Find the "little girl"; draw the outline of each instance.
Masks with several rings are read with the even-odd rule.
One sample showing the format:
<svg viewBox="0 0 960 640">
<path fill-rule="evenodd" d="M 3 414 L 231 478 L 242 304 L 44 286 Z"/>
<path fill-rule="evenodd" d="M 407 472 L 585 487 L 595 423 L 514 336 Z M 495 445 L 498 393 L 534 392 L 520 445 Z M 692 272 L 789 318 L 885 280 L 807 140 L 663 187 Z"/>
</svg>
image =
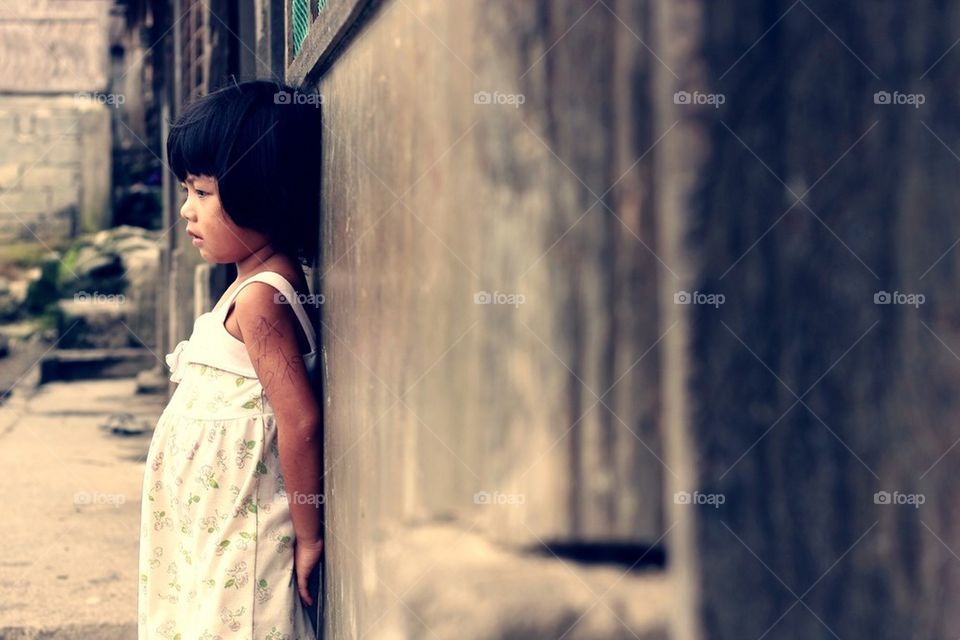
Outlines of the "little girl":
<svg viewBox="0 0 960 640">
<path fill-rule="evenodd" d="M 314 258 L 316 245 L 309 221 L 317 215 L 318 194 L 319 112 L 297 97 L 294 88 L 257 80 L 228 86 L 191 103 L 172 127 L 167 144 L 168 163 L 187 194 L 180 213 L 193 244 L 207 263 L 236 263 L 237 279 L 213 308 L 196 319 L 189 339 L 181 341 L 166 358 L 173 380 L 179 384 L 158 421 L 149 450 L 143 484 L 139 564 L 138 621 L 139 639 L 213 640 L 217 639 L 302 640 L 315 637 L 306 607 L 313 604 L 307 579 L 319 562 L 322 548 L 319 441 L 321 413 L 311 383 L 319 347 L 302 301 L 312 300 L 299 262 Z"/>
</svg>

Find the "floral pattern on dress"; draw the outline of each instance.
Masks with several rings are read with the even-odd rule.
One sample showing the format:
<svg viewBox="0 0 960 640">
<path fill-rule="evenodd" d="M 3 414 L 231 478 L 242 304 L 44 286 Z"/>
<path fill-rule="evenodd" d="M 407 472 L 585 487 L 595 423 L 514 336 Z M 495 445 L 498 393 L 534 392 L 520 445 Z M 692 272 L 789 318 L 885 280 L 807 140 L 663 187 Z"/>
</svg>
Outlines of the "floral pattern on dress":
<svg viewBox="0 0 960 640">
<path fill-rule="evenodd" d="M 275 417 L 258 381 L 203 364 L 189 362 L 182 366 L 182 379 L 156 426 L 144 471 L 138 598 L 139 640 L 170 639 L 310 640 L 315 636 L 298 594 L 293 571 L 294 534 L 280 468 Z"/>
</svg>

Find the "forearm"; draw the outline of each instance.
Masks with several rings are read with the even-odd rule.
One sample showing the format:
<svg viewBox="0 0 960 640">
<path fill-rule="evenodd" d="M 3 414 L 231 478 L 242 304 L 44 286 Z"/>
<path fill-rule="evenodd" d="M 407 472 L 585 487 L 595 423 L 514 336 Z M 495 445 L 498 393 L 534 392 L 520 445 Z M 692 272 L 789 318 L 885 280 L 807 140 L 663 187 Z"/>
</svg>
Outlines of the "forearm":
<svg viewBox="0 0 960 640">
<path fill-rule="evenodd" d="M 278 447 L 282 472 L 295 534 L 298 540 L 305 542 L 313 542 L 322 539 L 321 518 L 323 498 L 320 492 L 322 483 L 322 462 L 320 454 L 321 431 L 319 424 L 303 426 L 278 426 Z"/>
</svg>

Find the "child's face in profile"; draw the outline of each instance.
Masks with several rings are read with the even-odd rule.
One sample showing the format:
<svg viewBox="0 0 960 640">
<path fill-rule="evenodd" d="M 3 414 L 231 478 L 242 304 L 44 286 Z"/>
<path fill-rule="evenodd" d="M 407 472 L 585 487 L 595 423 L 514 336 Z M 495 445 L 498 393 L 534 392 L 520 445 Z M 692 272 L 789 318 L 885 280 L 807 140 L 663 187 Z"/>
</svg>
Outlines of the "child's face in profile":
<svg viewBox="0 0 960 640">
<path fill-rule="evenodd" d="M 208 262 L 217 264 L 239 262 L 265 245 L 268 239 L 265 235 L 251 229 L 237 226 L 224 211 L 220 199 L 216 177 L 203 175 L 198 176 L 188 173 L 181 186 L 187 192 L 187 197 L 180 211 L 180 216 L 187 220 L 187 231 L 202 257 Z"/>
</svg>

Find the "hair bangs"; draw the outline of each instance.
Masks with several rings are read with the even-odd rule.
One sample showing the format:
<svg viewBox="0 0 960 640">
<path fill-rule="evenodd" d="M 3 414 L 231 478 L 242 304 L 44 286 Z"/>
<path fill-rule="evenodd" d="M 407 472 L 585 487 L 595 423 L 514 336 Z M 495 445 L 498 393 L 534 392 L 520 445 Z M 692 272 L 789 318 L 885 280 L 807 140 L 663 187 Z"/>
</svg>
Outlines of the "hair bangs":
<svg viewBox="0 0 960 640">
<path fill-rule="evenodd" d="M 180 181 L 185 180 L 188 173 L 196 176 L 205 175 L 221 178 L 225 171 L 226 151 L 231 147 L 235 133 L 230 125 L 234 114 L 218 109 L 216 97 L 211 95 L 210 99 L 197 102 L 188 107 L 171 127 L 168 138 L 167 147 L 168 161 L 170 168 Z"/>
</svg>

